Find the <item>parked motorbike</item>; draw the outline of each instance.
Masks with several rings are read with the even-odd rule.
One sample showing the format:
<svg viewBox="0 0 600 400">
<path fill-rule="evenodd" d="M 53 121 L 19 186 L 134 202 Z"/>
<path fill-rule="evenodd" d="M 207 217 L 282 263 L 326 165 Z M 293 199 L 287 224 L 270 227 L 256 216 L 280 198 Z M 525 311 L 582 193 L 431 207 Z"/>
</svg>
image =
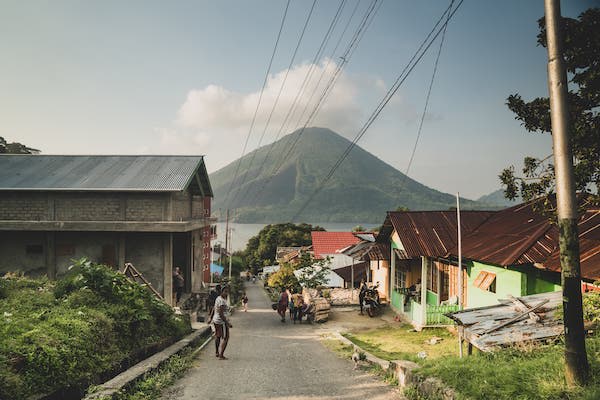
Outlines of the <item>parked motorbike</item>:
<svg viewBox="0 0 600 400">
<path fill-rule="evenodd" d="M 364 300 L 364 307 L 369 317 L 373 317 L 380 314 L 382 311 L 382 306 L 380 303 L 379 294 L 378 290 L 379 284 L 378 284 L 373 287 L 366 290 Z"/>
</svg>

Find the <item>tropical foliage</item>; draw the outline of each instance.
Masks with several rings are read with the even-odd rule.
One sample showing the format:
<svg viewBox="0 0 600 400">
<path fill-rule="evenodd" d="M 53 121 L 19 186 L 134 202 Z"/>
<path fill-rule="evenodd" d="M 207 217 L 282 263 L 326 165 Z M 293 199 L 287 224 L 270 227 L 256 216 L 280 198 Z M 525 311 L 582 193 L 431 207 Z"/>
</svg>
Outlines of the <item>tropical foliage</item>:
<svg viewBox="0 0 600 400">
<path fill-rule="evenodd" d="M 190 331 L 189 321 L 180 316 L 175 315 L 170 307 L 158 299 L 145 288 L 128 280 L 125 276 L 105 266 L 94 264 L 84 259 L 78 261 L 66 277 L 56 282 L 45 279 L 32 279 L 16 275 L 11 275 L 0 278 L 0 398 L 16 400 L 34 398 L 70 387 L 85 387 L 111 371 L 117 370 L 158 347 L 167 345 Z"/>
<path fill-rule="evenodd" d="M 251 238 L 248 242 L 244 253 L 247 265 L 256 273 L 258 269 L 275 263 L 277 247 L 294 247 L 307 246 L 312 243 L 311 235 L 311 231 L 323 231 L 324 229 L 318 226 L 313 226 L 309 224 L 300 224 L 284 223 L 282 224 L 271 224 L 266 226 L 255 236 Z"/>
<path fill-rule="evenodd" d="M 34 149 L 17 142 L 7 142 L 4 138 L 0 136 L 0 154 L 36 154 L 40 152 L 40 150 Z"/>
<path fill-rule="evenodd" d="M 578 19 L 562 18 L 562 30 L 564 37 L 564 59 L 571 86 L 577 89 L 568 93 L 570 125 L 570 141 L 575 161 L 575 185 L 577 191 L 595 194 L 596 200 L 600 183 L 600 31 L 600 8 L 592 8 L 581 14 Z M 525 201 L 554 193 L 554 168 L 552 157 L 543 158 L 525 157 L 521 175 L 517 174 L 514 165 L 504 169 L 499 177 L 504 187 L 505 196 L 509 199 L 514 199 L 520 195 Z M 518 93 L 507 98 L 507 105 L 527 131 L 535 133 L 551 133 L 550 107 L 548 98 L 537 98 L 528 102 L 524 101 Z M 546 47 L 545 18 L 539 20 L 540 33 L 537 38 L 539 45 Z"/>
</svg>

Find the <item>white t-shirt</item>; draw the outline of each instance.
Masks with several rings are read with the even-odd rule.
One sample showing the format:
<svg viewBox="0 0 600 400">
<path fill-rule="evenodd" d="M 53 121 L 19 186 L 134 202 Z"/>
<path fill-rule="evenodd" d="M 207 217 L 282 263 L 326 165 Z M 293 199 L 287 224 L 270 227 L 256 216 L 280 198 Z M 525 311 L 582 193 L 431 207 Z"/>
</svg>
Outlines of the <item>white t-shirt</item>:
<svg viewBox="0 0 600 400">
<path fill-rule="evenodd" d="M 218 296 L 216 300 L 215 301 L 214 309 L 214 313 L 212 322 L 215 323 L 219 324 L 223 324 L 224 322 L 221 318 L 219 312 L 220 307 L 224 307 L 223 309 L 223 313 L 226 314 L 227 312 L 227 300 L 225 300 L 222 296 Z"/>
</svg>

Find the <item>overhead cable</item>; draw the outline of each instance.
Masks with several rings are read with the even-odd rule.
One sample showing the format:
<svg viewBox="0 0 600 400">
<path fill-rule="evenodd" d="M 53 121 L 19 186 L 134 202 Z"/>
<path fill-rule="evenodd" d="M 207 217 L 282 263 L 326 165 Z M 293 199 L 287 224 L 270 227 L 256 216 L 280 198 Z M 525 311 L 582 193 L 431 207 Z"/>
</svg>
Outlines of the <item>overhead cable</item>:
<svg viewBox="0 0 600 400">
<path fill-rule="evenodd" d="M 308 205 L 321 190 L 339 167 L 376 119 L 425 54 L 433 43 L 442 32 L 444 32 L 447 25 L 452 17 L 460 7 L 464 0 L 461 0 L 453 10 L 452 8 L 454 0 L 452 0 L 449 6 L 443 13 L 404 69 L 397 78 L 392 86 L 388 91 L 364 124 L 344 153 L 338 159 L 334 165 L 312 194 L 311 194 L 291 220 L 292 222 L 298 218 L 304 211 Z M 439 25 L 446 16 L 446 22 L 440 28 Z"/>
</svg>

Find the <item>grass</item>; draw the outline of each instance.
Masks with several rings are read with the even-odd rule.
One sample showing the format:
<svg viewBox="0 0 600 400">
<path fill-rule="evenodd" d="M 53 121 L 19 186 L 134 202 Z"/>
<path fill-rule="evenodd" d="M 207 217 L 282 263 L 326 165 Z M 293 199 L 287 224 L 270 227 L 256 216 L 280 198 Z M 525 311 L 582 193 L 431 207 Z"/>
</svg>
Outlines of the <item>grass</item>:
<svg viewBox="0 0 600 400">
<path fill-rule="evenodd" d="M 194 354 L 193 349 L 187 349 L 178 354 L 173 356 L 158 369 L 149 373 L 141 380 L 137 382 L 129 388 L 116 395 L 112 400 L 153 400 L 159 398 L 163 390 L 170 386 L 188 370 L 192 364 L 194 359 Z"/>
<path fill-rule="evenodd" d="M 419 363 L 424 361 L 416 355 L 423 350 L 427 353 L 427 359 L 435 359 L 448 356 L 458 355 L 458 349 L 457 342 L 452 334 L 445 329 L 441 328 L 427 329 L 420 332 L 414 332 L 411 325 L 404 324 L 398 327 L 389 326 L 365 331 L 356 332 L 343 335 L 362 349 L 382 359 L 390 361 L 395 360 L 407 360 Z M 424 342 L 434 337 L 439 337 L 443 339 L 436 345 L 427 344 Z"/>
<path fill-rule="evenodd" d="M 543 345 L 524 345 L 501 350 L 490 354 L 476 351 L 471 357 L 458 358 L 457 339 L 445 329 L 427 329 L 420 332 L 410 332 L 410 326 L 405 325 L 400 327 L 386 327 L 344 335 L 362 349 L 380 358 L 387 360 L 408 360 L 416 362 L 421 366 L 415 373 L 423 377 L 436 377 L 455 390 L 459 399 L 527 400 L 531 399 L 566 400 L 585 400 L 600 399 L 600 337 L 587 338 L 586 344 L 591 370 L 591 379 L 588 386 L 571 388 L 567 387 L 564 375 L 564 343 L 558 343 Z M 404 394 L 411 400 L 425 399 L 414 389 L 407 388 Z M 442 343 L 435 345 L 423 344 L 433 336 L 443 337 Z M 416 357 L 416 353 L 423 350 L 429 355 L 424 360 Z"/>
<path fill-rule="evenodd" d="M 480 353 L 461 359 L 454 357 L 441 358 L 437 360 L 426 360 L 417 373 L 422 376 L 435 376 L 454 389 L 461 399 L 476 399 L 521 400 L 532 399 L 591 400 L 600 398 L 600 338 L 588 338 L 586 343 L 591 370 L 591 381 L 587 387 L 568 388 L 565 383 L 564 370 L 564 343 L 524 348 L 511 348 L 492 353 Z"/>
</svg>

